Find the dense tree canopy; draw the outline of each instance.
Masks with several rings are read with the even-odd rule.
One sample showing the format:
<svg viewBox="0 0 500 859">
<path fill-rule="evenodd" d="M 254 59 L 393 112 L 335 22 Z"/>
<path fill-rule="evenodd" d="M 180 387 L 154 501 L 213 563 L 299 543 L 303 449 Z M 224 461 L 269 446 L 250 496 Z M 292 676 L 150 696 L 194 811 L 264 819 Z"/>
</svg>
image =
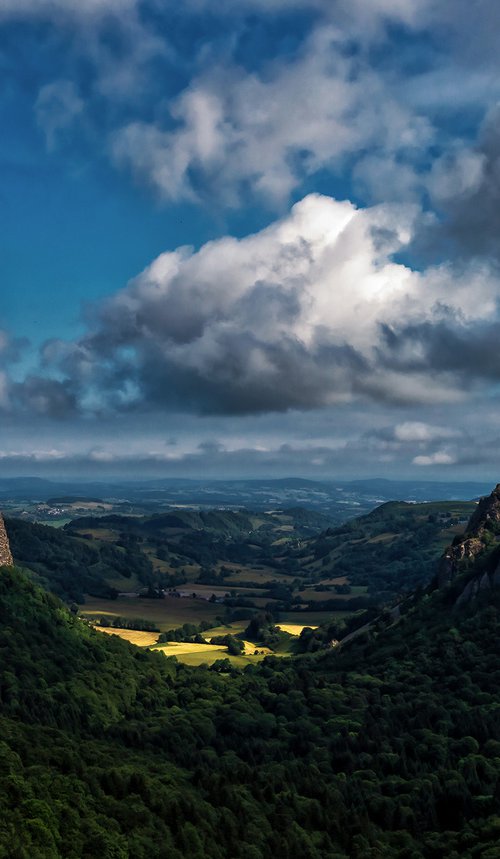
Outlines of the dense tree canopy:
<svg viewBox="0 0 500 859">
<path fill-rule="evenodd" d="M 419 599 L 398 624 L 389 628 L 379 625 L 340 652 L 330 650 L 292 660 L 272 657 L 241 672 L 227 664 L 188 670 L 159 653 L 144 652 L 120 640 L 97 633 L 17 571 L 3 569 L 0 579 L 1 736 L 0 817 L 0 857 L 45 859 L 187 857 L 266 859 L 277 856 L 340 859 L 348 857 L 477 857 L 494 859 L 500 833 L 499 604 L 495 594 L 457 610 L 439 593 Z"/>
</svg>

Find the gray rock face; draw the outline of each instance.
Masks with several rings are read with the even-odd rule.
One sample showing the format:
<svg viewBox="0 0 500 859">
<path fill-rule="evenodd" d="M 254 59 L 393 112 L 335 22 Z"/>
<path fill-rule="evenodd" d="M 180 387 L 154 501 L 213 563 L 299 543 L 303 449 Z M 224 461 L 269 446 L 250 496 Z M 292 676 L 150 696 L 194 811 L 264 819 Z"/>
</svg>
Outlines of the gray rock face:
<svg viewBox="0 0 500 859">
<path fill-rule="evenodd" d="M 437 580 L 439 588 L 446 587 L 465 571 L 467 566 L 491 547 L 492 534 L 499 534 L 500 528 L 500 483 L 489 496 L 481 499 L 475 511 L 470 520 L 462 539 L 447 548 L 439 564 Z M 457 605 L 469 602 L 483 592 L 496 588 L 500 586 L 500 563 L 495 569 L 473 575 L 464 586 L 456 601 Z"/>
<path fill-rule="evenodd" d="M 13 560 L 10 548 L 9 540 L 6 531 L 3 517 L 0 513 L 0 566 L 9 566 L 13 564 Z"/>
</svg>

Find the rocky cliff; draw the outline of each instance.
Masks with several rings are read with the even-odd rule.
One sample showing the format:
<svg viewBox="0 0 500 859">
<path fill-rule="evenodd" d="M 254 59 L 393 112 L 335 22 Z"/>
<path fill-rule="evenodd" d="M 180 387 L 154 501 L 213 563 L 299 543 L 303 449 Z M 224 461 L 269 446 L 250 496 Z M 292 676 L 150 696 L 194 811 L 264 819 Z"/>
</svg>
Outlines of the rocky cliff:
<svg viewBox="0 0 500 859">
<path fill-rule="evenodd" d="M 447 548 L 440 562 L 437 579 L 439 588 L 444 587 L 463 575 L 464 579 L 464 586 L 456 600 L 457 604 L 471 599 L 481 591 L 500 586 L 500 485 L 499 483 L 490 495 L 481 499 L 469 522 L 464 535 Z"/>
<path fill-rule="evenodd" d="M 0 566 L 11 565 L 13 564 L 13 560 L 10 548 L 9 540 L 7 534 L 3 518 L 0 513 Z"/>
</svg>

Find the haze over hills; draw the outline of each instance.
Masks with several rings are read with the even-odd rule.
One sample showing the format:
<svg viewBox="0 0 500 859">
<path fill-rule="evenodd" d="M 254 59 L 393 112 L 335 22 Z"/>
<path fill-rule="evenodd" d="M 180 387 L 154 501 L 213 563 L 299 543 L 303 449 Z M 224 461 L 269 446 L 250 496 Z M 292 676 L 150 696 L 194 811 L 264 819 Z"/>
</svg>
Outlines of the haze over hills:
<svg viewBox="0 0 500 859">
<path fill-rule="evenodd" d="M 365 512 L 386 501 L 395 500 L 411 501 L 456 500 L 468 500 L 479 497 L 489 490 L 489 484 L 477 482 L 394 481 L 384 479 L 348 481 L 316 481 L 297 478 L 269 480 L 195 480 L 171 479 L 115 482 L 51 481 L 39 478 L 0 478 L 0 500 L 5 510 L 29 513 L 39 520 L 59 518 L 66 521 L 73 516 L 77 500 L 82 499 L 81 509 L 85 513 L 85 502 L 100 501 L 104 504 L 100 512 L 152 512 L 156 509 L 182 505 L 197 508 L 228 507 L 258 510 L 293 507 L 302 507 L 321 512 L 335 522 L 339 523 Z M 50 506 L 63 510 L 60 514 L 36 506 L 40 503 L 52 502 Z"/>
</svg>

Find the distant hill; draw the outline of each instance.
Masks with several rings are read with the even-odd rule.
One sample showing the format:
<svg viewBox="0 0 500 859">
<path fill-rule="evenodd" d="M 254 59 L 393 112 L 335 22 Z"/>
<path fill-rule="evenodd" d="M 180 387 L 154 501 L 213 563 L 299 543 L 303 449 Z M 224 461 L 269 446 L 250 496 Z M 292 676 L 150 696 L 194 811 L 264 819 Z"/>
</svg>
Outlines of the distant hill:
<svg viewBox="0 0 500 859">
<path fill-rule="evenodd" d="M 363 586 L 381 603 L 421 585 L 429 584 L 436 571 L 438 560 L 445 546 L 458 535 L 464 532 L 469 518 L 476 508 L 476 502 L 454 501 L 419 503 L 386 502 L 366 515 L 334 528 L 330 528 L 305 543 L 295 554 L 304 573 L 314 579 L 325 579 L 346 576 L 352 586 Z"/>
<path fill-rule="evenodd" d="M 275 479 L 221 480 L 170 479 L 126 481 L 88 481 L 82 480 L 53 481 L 29 478 L 0 478 L 0 499 L 22 502 L 44 501 L 74 496 L 78 498 L 96 498 L 117 503 L 127 502 L 143 505 L 179 506 L 184 505 L 205 509 L 212 507 L 245 508 L 257 510 L 298 506 L 316 510 L 334 518 L 339 523 L 369 510 L 382 502 L 391 500 L 428 501 L 447 499 L 456 500 L 469 500 L 487 493 L 491 489 L 487 483 L 469 482 L 402 481 L 378 479 L 348 481 L 331 479 L 320 481 L 292 477 Z"/>
</svg>

